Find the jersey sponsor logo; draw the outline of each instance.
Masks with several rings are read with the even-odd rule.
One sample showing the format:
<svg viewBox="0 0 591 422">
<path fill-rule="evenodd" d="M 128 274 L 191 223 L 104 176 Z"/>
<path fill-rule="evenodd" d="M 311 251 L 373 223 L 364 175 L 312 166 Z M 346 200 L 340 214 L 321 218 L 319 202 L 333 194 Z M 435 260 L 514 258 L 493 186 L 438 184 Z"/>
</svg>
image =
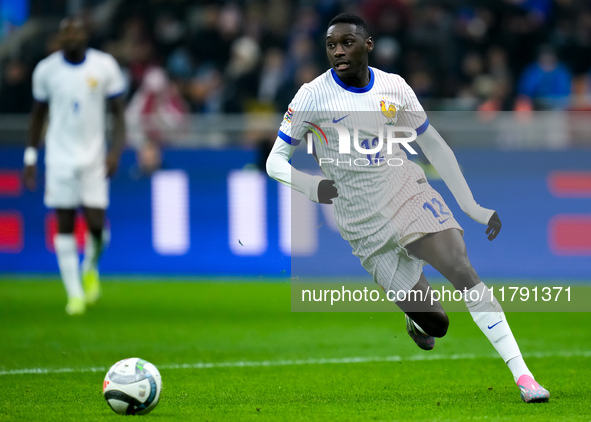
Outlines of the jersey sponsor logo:
<svg viewBox="0 0 591 422">
<path fill-rule="evenodd" d="M 337 119 L 333 117 L 332 121 L 333 123 L 337 123 L 349 116 L 350 115 L 345 115 L 347 116 L 342 117 L 339 119 Z"/>
<path fill-rule="evenodd" d="M 382 113 L 387 119 L 386 125 L 395 125 L 397 120 L 397 110 L 395 104 L 389 101 L 387 97 L 383 97 L 379 104 L 381 109 Z"/>
</svg>

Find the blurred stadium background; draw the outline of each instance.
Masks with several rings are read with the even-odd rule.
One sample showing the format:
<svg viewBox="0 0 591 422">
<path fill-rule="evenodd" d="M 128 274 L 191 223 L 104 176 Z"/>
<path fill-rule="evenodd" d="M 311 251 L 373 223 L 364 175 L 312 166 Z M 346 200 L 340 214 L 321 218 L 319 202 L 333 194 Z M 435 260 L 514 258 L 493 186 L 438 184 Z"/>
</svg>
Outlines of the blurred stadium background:
<svg viewBox="0 0 591 422">
<path fill-rule="evenodd" d="M 58 274 L 50 240 L 56 224 L 42 203 L 42 190 L 26 193 L 19 178 L 31 104 L 31 74 L 36 63 L 57 48 L 54 38 L 58 23 L 65 15 L 81 14 L 91 32 L 91 46 L 113 54 L 127 76 L 128 150 L 112 183 L 109 216 L 113 236 L 101 266 L 102 274 L 287 277 L 291 272 L 291 255 L 298 260 L 298 272 L 324 276 L 364 276 L 363 270 L 331 223 L 330 208 L 309 204 L 306 209 L 310 224 L 296 241 L 290 237 L 290 194 L 264 174 L 264 162 L 288 103 L 300 86 L 328 68 L 322 41 L 328 21 L 340 11 L 353 11 L 365 18 L 377 45 L 369 64 L 402 75 L 417 93 L 434 125 L 454 149 L 478 203 L 498 210 L 505 228 L 493 244 L 484 239 L 484 228 L 466 218 L 428 165 L 426 171 L 465 228 L 470 257 L 482 277 L 577 280 L 590 278 L 591 264 L 591 5 L 585 0 L 422 1 L 406 0 L 241 1 L 73 0 L 0 0 L 0 274 Z"/>
<path fill-rule="evenodd" d="M 464 229 L 471 261 L 485 282 L 571 286 L 582 307 L 567 311 L 589 310 L 591 273 L 591 4 L 588 0 L 253 0 L 235 1 L 171 0 L 0 0 L 0 337 L 0 420 L 103 420 L 112 415 L 100 392 L 104 373 L 116 360 L 137 355 L 157 365 L 164 379 L 163 399 L 154 413 L 161 420 L 410 420 L 456 421 L 490 417 L 495 420 L 589 421 L 590 313 L 516 312 L 508 316 L 528 365 L 553 396 L 547 407 L 523 405 L 510 375 L 467 313 L 450 312 L 451 328 L 433 353 L 420 351 L 405 333 L 403 315 L 386 313 L 291 313 L 289 277 L 372 282 L 335 229 L 330 207 L 317 205 L 268 178 L 263 165 L 289 101 L 301 85 L 327 70 L 323 38 L 328 20 L 341 11 L 353 11 L 364 17 L 377 44 L 369 64 L 402 75 L 419 96 L 433 124 L 452 147 L 478 203 L 498 210 L 504 229 L 494 243 L 486 240 L 484 229 L 461 212 L 449 192 L 422 157 L 417 159 Z M 79 319 L 64 313 L 65 298 L 51 241 L 55 228 L 54 216 L 43 205 L 43 182 L 33 194 L 25 190 L 20 179 L 31 105 L 31 74 L 37 62 L 56 49 L 55 35 L 60 19 L 71 14 L 83 15 L 91 34 L 91 46 L 114 54 L 127 78 L 128 147 L 111 185 L 111 205 L 107 213 L 113 237 L 101 263 L 103 299 Z M 518 310 L 547 310 L 541 302 Z M 76 229 L 81 247 L 84 228 L 82 220 Z M 303 157 L 302 168 L 319 171 Z"/>
</svg>

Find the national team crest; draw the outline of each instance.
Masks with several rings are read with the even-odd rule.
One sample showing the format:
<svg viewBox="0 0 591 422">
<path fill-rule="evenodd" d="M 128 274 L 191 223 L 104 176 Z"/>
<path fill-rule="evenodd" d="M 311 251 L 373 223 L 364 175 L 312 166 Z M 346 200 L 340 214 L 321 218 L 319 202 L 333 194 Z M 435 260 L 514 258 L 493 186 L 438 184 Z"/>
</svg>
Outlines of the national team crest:
<svg viewBox="0 0 591 422">
<path fill-rule="evenodd" d="M 383 114 L 387 119 L 386 125 L 395 125 L 397 118 L 397 111 L 396 106 L 392 103 L 384 96 L 380 102 L 380 107 Z"/>
<path fill-rule="evenodd" d="M 91 76 L 87 76 L 86 81 L 88 86 L 93 89 L 94 88 L 96 88 L 98 84 L 98 80 L 95 78 Z"/>
</svg>

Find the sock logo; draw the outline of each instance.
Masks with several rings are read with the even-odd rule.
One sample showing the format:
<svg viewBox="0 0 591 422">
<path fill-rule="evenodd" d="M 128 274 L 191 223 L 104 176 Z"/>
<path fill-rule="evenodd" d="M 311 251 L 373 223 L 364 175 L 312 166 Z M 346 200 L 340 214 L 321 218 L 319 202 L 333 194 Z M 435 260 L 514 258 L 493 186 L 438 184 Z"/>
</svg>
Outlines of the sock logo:
<svg viewBox="0 0 591 422">
<path fill-rule="evenodd" d="M 488 329 L 491 329 L 502 322 L 502 320 L 499 321 L 491 326 L 488 326 Z"/>
</svg>

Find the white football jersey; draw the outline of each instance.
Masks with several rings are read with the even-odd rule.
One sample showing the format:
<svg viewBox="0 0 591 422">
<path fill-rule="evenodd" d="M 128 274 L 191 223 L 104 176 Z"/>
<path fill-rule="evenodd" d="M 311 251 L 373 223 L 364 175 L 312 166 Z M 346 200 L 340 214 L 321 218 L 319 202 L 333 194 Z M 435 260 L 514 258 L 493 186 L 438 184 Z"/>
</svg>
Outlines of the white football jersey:
<svg viewBox="0 0 591 422">
<path fill-rule="evenodd" d="M 116 60 L 109 54 L 93 49 L 87 49 L 84 61 L 78 64 L 72 64 L 65 59 L 61 51 L 55 52 L 40 62 L 36 67 L 33 74 L 33 96 L 36 101 L 49 103 L 49 125 L 46 136 L 46 149 L 45 162 L 48 167 L 82 167 L 99 163 L 105 159 L 106 146 L 105 137 L 105 100 L 120 95 L 124 90 L 124 80 Z"/>
<path fill-rule="evenodd" d="M 314 153 L 326 178 L 335 180 L 339 195 L 335 202 L 335 218 L 342 236 L 347 240 L 359 239 L 376 233 L 390 221 L 412 193 L 406 190 L 416 188 L 417 194 L 421 189 L 418 183 L 424 183 L 424 174 L 421 168 L 408 160 L 405 153 L 396 143 L 392 144 L 391 154 L 387 154 L 386 134 L 389 128 L 405 126 L 415 129 L 418 136 L 426 130 L 429 124 L 426 114 L 413 91 L 401 77 L 370 67 L 370 82 L 366 87 L 360 88 L 348 86 L 330 69 L 310 83 L 303 85 L 292 101 L 281 125 L 278 136 L 286 142 L 296 145 L 310 136 L 313 141 Z M 340 153 L 338 129 L 330 124 L 346 128 L 350 136 L 349 154 Z M 356 129 L 360 148 L 371 149 L 377 146 L 381 130 L 383 145 L 380 151 L 368 154 L 355 148 L 354 137 Z M 397 194 L 404 189 L 404 195 Z"/>
</svg>

